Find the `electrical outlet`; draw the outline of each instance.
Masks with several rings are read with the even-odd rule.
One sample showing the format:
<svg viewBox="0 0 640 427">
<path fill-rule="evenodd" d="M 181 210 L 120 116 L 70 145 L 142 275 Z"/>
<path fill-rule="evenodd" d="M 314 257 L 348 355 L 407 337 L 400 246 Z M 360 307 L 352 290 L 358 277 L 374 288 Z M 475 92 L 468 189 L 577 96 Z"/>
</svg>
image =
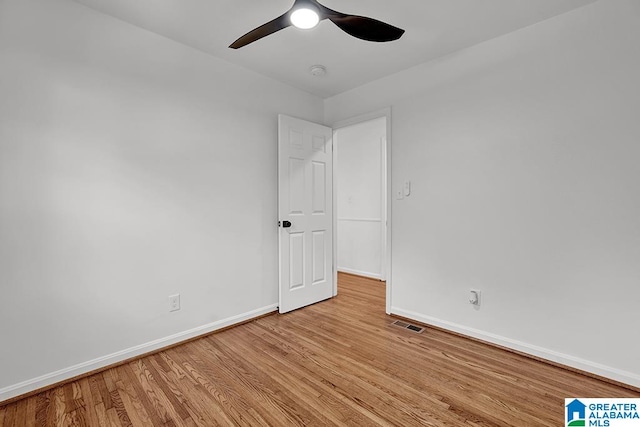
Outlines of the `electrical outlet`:
<svg viewBox="0 0 640 427">
<path fill-rule="evenodd" d="M 469 303 L 476 306 L 480 306 L 481 300 L 481 292 L 482 291 L 478 290 L 471 289 L 469 293 Z"/>
<path fill-rule="evenodd" d="M 169 296 L 169 311 L 171 312 L 180 310 L 180 294 L 177 294 Z"/>
</svg>

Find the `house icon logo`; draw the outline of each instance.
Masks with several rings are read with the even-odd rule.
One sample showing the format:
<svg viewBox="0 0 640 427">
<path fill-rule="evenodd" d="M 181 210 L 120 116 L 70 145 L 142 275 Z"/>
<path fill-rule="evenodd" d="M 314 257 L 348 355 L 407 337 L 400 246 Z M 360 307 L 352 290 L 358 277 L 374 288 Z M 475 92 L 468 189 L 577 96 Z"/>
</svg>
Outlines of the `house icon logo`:
<svg viewBox="0 0 640 427">
<path fill-rule="evenodd" d="M 575 399 L 566 406 L 567 423 L 566 425 L 567 427 L 586 426 L 586 405 L 579 400 Z"/>
</svg>

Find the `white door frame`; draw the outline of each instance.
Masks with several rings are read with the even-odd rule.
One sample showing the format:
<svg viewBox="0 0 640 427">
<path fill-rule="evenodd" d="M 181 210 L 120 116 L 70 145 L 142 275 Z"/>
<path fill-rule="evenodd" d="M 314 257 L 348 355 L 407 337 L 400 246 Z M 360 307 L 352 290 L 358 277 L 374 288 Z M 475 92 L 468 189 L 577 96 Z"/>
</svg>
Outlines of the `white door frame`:
<svg viewBox="0 0 640 427">
<path fill-rule="evenodd" d="M 386 160 L 386 170 L 382 172 L 386 181 L 386 200 L 384 200 L 385 218 L 383 218 L 383 225 L 385 225 L 386 234 L 386 238 L 383 243 L 383 264 L 384 274 L 386 278 L 386 313 L 390 315 L 391 309 L 391 288 L 392 284 L 391 263 L 391 215 L 392 197 L 393 193 L 391 179 L 391 108 L 389 107 L 383 109 L 360 115 L 344 120 L 342 120 L 326 125 L 332 128 L 335 136 L 335 132 L 341 128 L 384 117 L 386 118 L 386 152 L 384 157 Z M 336 178 L 333 182 L 333 254 L 334 296 L 337 295 L 337 203 Z M 337 164 L 337 154 L 338 148 L 334 146 L 333 155 L 333 162 L 334 172 Z"/>
</svg>

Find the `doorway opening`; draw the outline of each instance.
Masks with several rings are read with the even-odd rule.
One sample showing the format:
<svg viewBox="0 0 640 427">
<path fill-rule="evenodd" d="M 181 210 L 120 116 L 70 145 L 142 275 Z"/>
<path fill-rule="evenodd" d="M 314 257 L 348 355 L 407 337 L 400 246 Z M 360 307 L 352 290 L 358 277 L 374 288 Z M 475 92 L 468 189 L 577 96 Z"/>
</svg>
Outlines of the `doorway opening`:
<svg viewBox="0 0 640 427">
<path fill-rule="evenodd" d="M 334 263 L 336 267 L 336 293 L 339 277 L 344 279 L 345 274 L 386 282 L 386 312 L 389 313 L 391 305 L 390 279 L 390 203 L 389 142 L 390 110 L 386 109 L 378 112 L 333 124 L 334 160 Z"/>
</svg>

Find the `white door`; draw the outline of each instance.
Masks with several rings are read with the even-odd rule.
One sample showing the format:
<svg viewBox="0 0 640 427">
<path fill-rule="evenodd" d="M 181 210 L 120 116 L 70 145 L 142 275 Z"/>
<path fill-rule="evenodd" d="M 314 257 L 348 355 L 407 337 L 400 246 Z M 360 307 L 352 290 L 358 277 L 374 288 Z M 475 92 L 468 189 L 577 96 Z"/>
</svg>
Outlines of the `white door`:
<svg viewBox="0 0 640 427">
<path fill-rule="evenodd" d="M 279 114 L 278 132 L 279 136 L 278 172 L 279 176 L 279 219 L 280 223 L 279 238 L 279 312 L 284 313 L 332 297 L 334 288 L 333 261 L 333 180 L 332 157 L 332 129 L 324 126 Z"/>
</svg>

